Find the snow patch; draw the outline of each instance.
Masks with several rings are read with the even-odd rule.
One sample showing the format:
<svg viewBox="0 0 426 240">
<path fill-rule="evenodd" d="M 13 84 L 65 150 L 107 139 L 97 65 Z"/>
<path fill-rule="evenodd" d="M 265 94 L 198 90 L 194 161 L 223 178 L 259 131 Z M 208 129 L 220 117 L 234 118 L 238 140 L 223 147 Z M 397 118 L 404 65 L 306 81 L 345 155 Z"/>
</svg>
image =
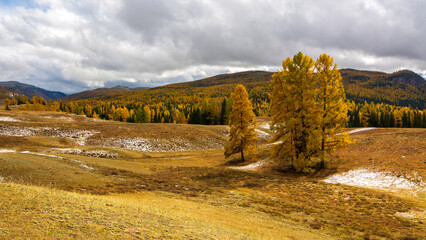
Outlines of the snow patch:
<svg viewBox="0 0 426 240">
<path fill-rule="evenodd" d="M 64 149 L 59 148 L 55 148 L 51 150 L 51 151 L 55 153 L 70 154 L 87 156 L 91 157 L 104 158 L 114 159 L 118 158 L 118 154 L 103 150 L 89 150 L 73 148 L 62 148 Z"/>
<path fill-rule="evenodd" d="M 42 116 L 42 118 L 49 119 L 63 120 L 68 121 L 74 121 L 74 119 L 70 117 L 66 117 L 62 116 L 59 117 L 47 115 L 46 116 Z"/>
<path fill-rule="evenodd" d="M 281 142 L 283 141 L 279 141 L 275 142 L 266 144 L 267 146 L 271 145 L 275 145 L 283 143 Z"/>
<path fill-rule="evenodd" d="M 233 166 L 229 167 L 230 169 L 241 170 L 249 170 L 253 171 L 265 165 L 266 164 L 270 163 L 271 161 L 266 160 L 262 160 L 245 166 Z"/>
<path fill-rule="evenodd" d="M 377 128 L 371 127 L 367 128 L 363 128 L 352 130 L 349 132 L 351 134 L 363 131 L 373 130 Z"/>
<path fill-rule="evenodd" d="M 405 212 L 397 212 L 395 215 L 398 217 L 406 219 L 411 221 L 418 222 L 424 221 L 425 218 L 426 220 L 426 212 L 424 211 L 422 212 L 410 210 L 411 211 Z"/>
<path fill-rule="evenodd" d="M 64 159 L 64 158 L 59 156 L 46 154 L 38 153 L 27 151 L 23 151 L 20 153 L 24 154 L 28 154 L 40 156 L 55 158 Z"/>
<path fill-rule="evenodd" d="M 34 155 L 48 157 L 62 159 L 66 159 L 64 158 L 59 156 L 46 154 L 38 153 L 27 151 L 22 151 L 21 153 L 25 154 L 29 154 Z M 95 169 L 87 165 L 83 162 L 78 160 L 72 159 L 68 159 L 72 161 L 80 164 L 80 167 L 91 170 L 93 170 Z"/>
<path fill-rule="evenodd" d="M 15 153 L 16 151 L 15 150 L 5 149 L 0 149 L 0 153 Z"/>
<path fill-rule="evenodd" d="M 84 163 L 82 161 L 74 159 L 69 159 L 72 161 L 78 163 Z"/>
<path fill-rule="evenodd" d="M 257 127 L 265 129 L 271 129 L 271 124 L 269 123 L 261 123 L 263 124 L 258 124 Z"/>
<path fill-rule="evenodd" d="M 171 140 L 148 138 L 104 138 L 100 139 L 91 139 L 89 144 L 106 147 L 111 147 L 123 149 L 128 149 L 136 151 L 147 152 L 169 152 L 184 151 L 205 150 L 214 149 L 223 147 L 223 143 L 210 138 L 203 138 L 201 142 L 194 143 L 183 139 L 169 139 Z"/>
<path fill-rule="evenodd" d="M 391 191 L 398 192 L 402 190 L 414 192 L 425 191 L 423 180 L 418 176 L 416 181 L 411 181 L 401 176 L 395 176 L 388 172 L 377 172 L 371 171 L 367 169 L 357 169 L 355 170 L 351 170 L 345 173 L 337 174 L 327 177 L 323 182 L 334 184 L 342 184 L 359 187 L 379 189 Z"/>
<path fill-rule="evenodd" d="M 20 122 L 21 120 L 6 116 L 1 116 L 0 119 L 0 121 L 17 122 Z"/>
<path fill-rule="evenodd" d="M 257 129 L 254 130 L 257 132 L 258 132 L 258 136 L 259 138 L 263 138 L 266 139 L 270 137 L 270 134 L 264 131 Z"/>
<path fill-rule="evenodd" d="M 90 167 L 85 164 L 80 164 L 80 166 L 86 169 L 93 170 L 95 169 L 91 167 Z"/>
<path fill-rule="evenodd" d="M 5 126 L 0 126 L 0 135 L 15 136 L 21 137 L 26 136 L 43 136 L 54 137 L 69 138 L 74 140 L 81 146 L 85 145 L 87 139 L 97 133 L 93 131 L 83 130 L 65 129 L 48 127 L 38 127 L 40 128 L 32 127 Z"/>
</svg>

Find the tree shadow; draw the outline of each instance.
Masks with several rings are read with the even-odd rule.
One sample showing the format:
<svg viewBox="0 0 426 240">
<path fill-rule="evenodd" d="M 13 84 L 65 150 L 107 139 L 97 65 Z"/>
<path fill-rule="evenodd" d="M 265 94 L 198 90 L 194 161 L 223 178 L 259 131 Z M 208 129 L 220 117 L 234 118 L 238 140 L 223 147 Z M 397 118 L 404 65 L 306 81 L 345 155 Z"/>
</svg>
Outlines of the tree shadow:
<svg viewBox="0 0 426 240">
<path fill-rule="evenodd" d="M 323 168 L 321 168 L 317 166 L 312 168 L 314 172 L 306 172 L 298 171 L 290 165 L 286 165 L 286 166 L 275 167 L 271 170 L 274 172 L 284 176 L 298 178 L 302 177 L 313 178 L 324 178 L 337 172 L 337 168 L 335 167 L 331 168 L 327 168 L 327 166 Z"/>
<path fill-rule="evenodd" d="M 246 163 L 248 162 L 244 161 L 240 158 L 232 158 L 234 159 L 229 160 L 222 165 L 225 166 L 236 166 L 244 164 L 242 163 Z"/>
</svg>

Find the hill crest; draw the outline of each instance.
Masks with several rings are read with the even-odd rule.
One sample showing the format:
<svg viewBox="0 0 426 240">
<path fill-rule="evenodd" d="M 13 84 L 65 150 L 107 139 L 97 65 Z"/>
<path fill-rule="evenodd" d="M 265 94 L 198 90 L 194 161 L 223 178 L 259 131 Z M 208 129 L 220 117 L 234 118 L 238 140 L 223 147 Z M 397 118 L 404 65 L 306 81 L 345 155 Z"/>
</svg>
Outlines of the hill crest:
<svg viewBox="0 0 426 240">
<path fill-rule="evenodd" d="M 106 88 L 99 88 L 80 92 L 63 97 L 61 100 L 78 100 L 87 99 L 105 96 L 107 95 L 126 92 L 133 91 L 141 91 L 149 88 L 143 87 L 131 88 L 123 86 L 114 86 L 116 87 Z"/>
<path fill-rule="evenodd" d="M 43 97 L 46 101 L 53 100 L 66 96 L 64 93 L 56 91 L 48 91 L 48 90 L 31 85 L 22 83 L 15 81 L 9 81 L 5 82 L 0 82 L 0 87 L 6 88 L 7 89 L 12 90 L 20 94 L 22 94 L 28 97 L 28 98 L 32 98 L 34 96 L 39 96 Z"/>
</svg>

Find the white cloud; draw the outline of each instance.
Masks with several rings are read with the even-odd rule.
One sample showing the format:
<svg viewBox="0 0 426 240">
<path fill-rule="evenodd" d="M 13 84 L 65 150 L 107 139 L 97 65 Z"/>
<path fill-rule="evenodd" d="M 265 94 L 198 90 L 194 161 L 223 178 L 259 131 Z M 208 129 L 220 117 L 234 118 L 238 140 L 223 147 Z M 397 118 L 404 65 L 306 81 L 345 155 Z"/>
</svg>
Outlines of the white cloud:
<svg viewBox="0 0 426 240">
<path fill-rule="evenodd" d="M 332 55 L 341 68 L 347 67 L 391 72 L 404 68 L 419 72 L 426 72 L 426 37 L 425 16 L 421 10 L 426 8 L 426 2 L 421 0 L 405 1 L 401 0 L 383 1 L 371 0 L 341 1 L 333 0 L 239 1 L 177 0 L 173 1 L 157 0 L 99 0 L 35 0 L 35 3 L 19 6 L 0 6 L 0 80 L 19 80 L 53 90 L 69 92 L 119 83 L 134 86 L 151 86 L 178 81 L 186 81 L 210 76 L 214 74 L 253 69 L 276 69 L 285 58 L 301 51 L 315 58 L 324 52 Z"/>
</svg>

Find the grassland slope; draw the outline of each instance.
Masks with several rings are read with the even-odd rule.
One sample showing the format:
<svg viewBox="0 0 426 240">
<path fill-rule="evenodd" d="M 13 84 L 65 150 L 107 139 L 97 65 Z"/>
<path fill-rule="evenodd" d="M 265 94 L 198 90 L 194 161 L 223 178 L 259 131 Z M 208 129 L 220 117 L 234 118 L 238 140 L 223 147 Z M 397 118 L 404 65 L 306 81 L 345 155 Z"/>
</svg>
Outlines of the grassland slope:
<svg viewBox="0 0 426 240">
<path fill-rule="evenodd" d="M 269 103 L 269 96 L 272 90 L 270 84 L 272 72 L 258 71 L 248 71 L 236 73 L 219 75 L 191 82 L 177 83 L 139 91 L 111 94 L 91 99 L 89 101 L 110 101 L 123 102 L 136 101 L 146 104 L 155 102 L 156 99 L 171 98 L 181 98 L 180 103 L 185 103 L 186 99 L 194 96 L 214 98 L 218 97 L 229 96 L 236 84 L 244 84 L 249 92 L 250 98 L 256 102 L 260 99 Z M 416 108 L 422 109 L 426 108 L 426 84 L 423 78 L 411 71 L 405 70 L 390 74 L 381 72 L 365 71 L 350 69 L 341 69 L 341 73 L 347 97 L 357 103 L 364 103 L 364 101 L 378 103 L 384 103 L 401 106 L 410 106 Z"/>
<path fill-rule="evenodd" d="M 104 96 L 106 95 L 131 91 L 138 91 L 147 89 L 146 87 L 132 88 L 130 88 L 122 86 L 115 86 L 117 87 L 107 88 L 99 88 L 76 93 L 61 98 L 61 100 L 73 100 L 86 99 Z"/>
<path fill-rule="evenodd" d="M 356 169 L 368 169 L 372 172 L 382 173 L 420 183 L 426 176 L 424 160 L 425 129 L 377 129 L 353 132 L 354 144 L 327 159 L 327 168 L 313 174 L 300 174 L 278 166 L 279 159 L 270 158 L 271 146 L 260 140 L 257 144 L 259 153 L 249 156 L 246 163 L 224 159 L 222 149 L 207 150 L 200 148 L 189 151 L 141 151 L 122 146 L 91 145 L 90 139 L 127 138 L 157 138 L 167 141 L 178 138 L 199 141 L 226 138 L 226 129 L 221 126 L 211 126 L 164 124 L 130 124 L 92 119 L 63 113 L 44 112 L 0 111 L 2 131 L 0 137 L 0 239 L 28 238 L 101 239 L 264 239 L 421 239 L 424 235 L 425 191 L 420 189 L 416 194 L 342 184 L 326 183 L 324 179 Z M 228 168 L 232 166 L 244 166 L 268 159 L 266 164 L 251 172 Z M 265 117 L 260 120 L 262 128 L 268 124 Z M 79 144 L 82 137 L 86 137 L 84 144 Z"/>
</svg>

